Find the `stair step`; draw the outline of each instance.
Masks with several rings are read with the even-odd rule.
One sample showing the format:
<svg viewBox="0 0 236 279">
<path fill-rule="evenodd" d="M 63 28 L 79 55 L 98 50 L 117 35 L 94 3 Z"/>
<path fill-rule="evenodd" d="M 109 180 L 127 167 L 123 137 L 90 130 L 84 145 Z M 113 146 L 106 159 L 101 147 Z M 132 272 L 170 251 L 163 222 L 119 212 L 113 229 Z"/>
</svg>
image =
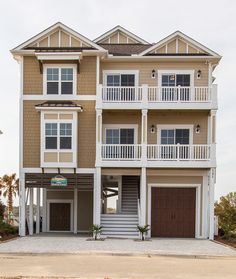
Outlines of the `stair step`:
<svg viewBox="0 0 236 279">
<path fill-rule="evenodd" d="M 113 232 L 110 231 L 108 232 L 105 231 L 101 233 L 101 235 L 108 236 L 112 235 L 113 236 L 115 237 L 116 235 L 117 237 L 121 235 L 126 236 L 126 235 L 133 236 L 139 236 L 139 233 L 137 232 L 115 232 L 117 231 Z"/>
</svg>

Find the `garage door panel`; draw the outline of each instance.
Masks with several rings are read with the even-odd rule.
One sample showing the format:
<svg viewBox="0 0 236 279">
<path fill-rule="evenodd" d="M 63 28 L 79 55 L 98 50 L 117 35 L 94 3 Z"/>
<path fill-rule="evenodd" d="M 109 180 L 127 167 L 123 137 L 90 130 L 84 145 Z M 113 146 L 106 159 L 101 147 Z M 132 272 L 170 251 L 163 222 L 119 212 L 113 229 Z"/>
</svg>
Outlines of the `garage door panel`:
<svg viewBox="0 0 236 279">
<path fill-rule="evenodd" d="M 195 237 L 195 222 L 196 188 L 163 188 L 165 187 L 157 188 L 152 188 L 151 222 L 151 235 L 159 237 Z"/>
</svg>

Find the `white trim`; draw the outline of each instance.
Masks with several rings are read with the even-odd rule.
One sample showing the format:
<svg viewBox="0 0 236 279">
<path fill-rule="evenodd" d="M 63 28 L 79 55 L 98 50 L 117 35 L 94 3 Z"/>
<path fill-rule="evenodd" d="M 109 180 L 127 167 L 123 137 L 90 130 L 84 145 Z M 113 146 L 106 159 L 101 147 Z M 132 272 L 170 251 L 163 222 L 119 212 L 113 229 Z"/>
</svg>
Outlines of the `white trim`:
<svg viewBox="0 0 236 279">
<path fill-rule="evenodd" d="M 93 168 L 76 168 L 76 173 L 85 173 L 94 174 L 96 173 L 96 169 L 95 167 Z M 22 168 L 22 173 L 42 173 L 42 168 Z M 44 173 L 56 173 L 58 172 L 58 168 L 56 167 L 54 168 L 44 168 Z M 60 173 L 74 173 L 74 168 L 60 168 Z"/>
<path fill-rule="evenodd" d="M 60 28 L 68 33 L 72 35 L 76 38 L 83 41 L 98 50 L 105 51 L 107 51 L 101 47 L 94 42 L 77 32 L 60 22 L 56 22 L 58 23 L 54 24 L 48 28 L 34 36 L 30 39 L 21 44 L 14 48 L 11 52 L 14 53 L 15 51 L 19 51 L 28 45 L 35 42 L 40 39 L 47 35 L 51 35 L 55 29 Z"/>
<path fill-rule="evenodd" d="M 164 70 L 157 70 L 158 80 L 158 86 L 162 86 L 162 75 L 165 74 L 175 74 L 173 75 L 180 74 L 189 74 L 190 76 L 190 87 L 194 87 L 194 80 L 195 70 L 189 69 L 190 70 L 173 69 L 166 69 Z"/>
<path fill-rule="evenodd" d="M 58 86 L 59 90 L 58 94 L 53 95 L 54 96 L 63 96 L 65 100 L 66 99 L 67 99 L 68 94 L 61 94 L 61 82 L 62 84 L 61 77 L 61 69 L 68 68 L 72 68 L 73 70 L 73 82 L 72 80 L 73 86 L 73 94 L 69 94 L 69 96 L 76 95 L 77 93 L 77 69 L 76 65 L 72 64 L 44 64 L 43 67 L 43 93 L 46 97 L 52 94 L 47 94 L 47 69 L 50 68 L 54 68 L 59 69 L 59 80 L 54 82 L 58 82 Z M 65 82 L 64 80 L 63 82 Z"/>
<path fill-rule="evenodd" d="M 67 199 L 48 199 L 47 202 L 47 232 L 73 232 L 73 200 Z M 50 228 L 50 203 L 70 203 L 71 207 L 70 208 L 70 231 L 51 231 Z"/>
<path fill-rule="evenodd" d="M 67 52 L 69 53 L 61 52 L 39 52 L 41 53 L 36 53 L 35 55 L 39 61 L 40 60 L 44 61 L 47 60 L 76 60 L 81 61 L 79 60 L 83 58 L 82 57 L 81 52 Z M 74 62 L 77 63 L 77 61 Z"/>
<path fill-rule="evenodd" d="M 103 131 L 102 138 L 102 143 L 105 144 L 106 142 L 106 130 L 109 129 L 134 129 L 134 144 L 137 144 L 138 140 L 138 126 L 140 125 L 136 124 L 103 124 L 102 131 Z"/>
<path fill-rule="evenodd" d="M 43 94 L 37 95 L 32 93 L 32 95 L 29 94 L 25 95 L 22 96 L 22 100 L 38 100 L 36 101 L 44 100 L 48 100 L 46 101 L 53 100 L 65 100 L 65 95 L 48 95 L 41 93 Z M 92 95 L 70 95 L 66 96 L 66 100 L 82 100 L 95 101 L 96 99 L 96 95 L 94 94 L 90 94 Z"/>
<path fill-rule="evenodd" d="M 193 133 L 194 125 L 186 124 L 167 124 L 161 125 L 157 124 L 156 126 L 157 130 L 157 144 L 161 144 L 161 130 L 166 129 L 189 129 L 189 145 L 192 145 L 193 143 Z"/>
<path fill-rule="evenodd" d="M 125 74 L 131 74 L 135 75 L 135 86 L 138 86 L 139 84 L 139 70 L 124 70 L 120 69 L 122 70 L 103 70 L 103 85 L 106 86 L 107 86 L 107 75 L 113 75 L 111 74 L 117 75 L 115 74 L 119 75 L 118 74 L 120 75 Z"/>
<path fill-rule="evenodd" d="M 217 53 L 206 47 L 200 43 L 191 38 L 183 33 L 179 31 L 176 31 L 160 41 L 149 48 L 140 53 L 139 55 L 144 55 L 161 46 L 170 41 L 176 37 L 179 37 L 185 40 L 187 44 L 188 42 L 193 45 L 197 48 L 199 48 L 211 55 L 218 58 L 221 58 L 221 56 Z"/>
<path fill-rule="evenodd" d="M 94 43 L 98 43 L 102 41 L 103 41 L 108 38 L 109 39 L 111 35 L 117 31 L 125 34 L 126 36 L 127 34 L 127 38 L 130 37 L 130 38 L 143 44 L 148 44 L 150 43 L 146 41 L 124 28 L 119 25 L 118 25 L 101 35 L 92 41 L 96 42 Z"/>
<path fill-rule="evenodd" d="M 200 223 L 201 206 L 200 208 L 201 200 L 201 184 L 189 184 L 183 183 L 179 184 L 175 184 L 155 183 L 151 183 L 149 184 L 148 185 L 148 223 L 150 226 L 151 228 L 151 188 L 154 187 L 162 187 L 166 188 L 168 187 L 185 188 L 183 187 L 190 188 L 196 188 L 196 201 L 195 220 L 195 238 L 201 238 L 200 233 L 200 227 L 201 221 Z M 151 235 L 151 229 L 148 233 L 149 238 Z"/>
</svg>

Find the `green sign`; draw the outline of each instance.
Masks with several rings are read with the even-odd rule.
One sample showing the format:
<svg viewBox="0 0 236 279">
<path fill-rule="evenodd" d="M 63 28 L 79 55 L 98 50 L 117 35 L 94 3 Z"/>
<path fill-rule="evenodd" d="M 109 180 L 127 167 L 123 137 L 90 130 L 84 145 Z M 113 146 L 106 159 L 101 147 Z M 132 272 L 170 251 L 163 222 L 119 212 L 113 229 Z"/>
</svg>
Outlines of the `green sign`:
<svg viewBox="0 0 236 279">
<path fill-rule="evenodd" d="M 67 178 L 66 178 L 61 175 L 58 175 L 52 178 L 51 179 L 51 186 L 61 186 L 66 187 L 67 185 Z"/>
</svg>

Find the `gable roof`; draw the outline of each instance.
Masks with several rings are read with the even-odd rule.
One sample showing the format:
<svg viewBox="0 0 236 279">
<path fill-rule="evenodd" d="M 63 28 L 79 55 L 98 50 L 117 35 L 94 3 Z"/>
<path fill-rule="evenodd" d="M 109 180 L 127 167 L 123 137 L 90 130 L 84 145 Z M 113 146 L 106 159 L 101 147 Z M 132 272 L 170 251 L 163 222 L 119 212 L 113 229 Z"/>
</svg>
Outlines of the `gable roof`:
<svg viewBox="0 0 236 279">
<path fill-rule="evenodd" d="M 214 56 L 215 57 L 220 58 L 221 56 L 217 53 L 208 48 L 190 37 L 179 31 L 176 31 L 165 38 L 154 44 L 149 48 L 140 53 L 141 56 L 147 55 L 159 48 L 163 47 L 164 45 L 169 43 L 178 38 L 182 39 L 183 40 L 188 44 L 190 44 L 190 46 L 202 51 L 204 55 Z"/>
<path fill-rule="evenodd" d="M 60 28 L 62 30 L 72 35 L 73 37 L 78 39 L 82 41 L 88 48 L 88 46 L 93 48 L 97 50 L 105 51 L 102 47 L 98 45 L 86 37 L 82 35 L 76 31 L 67 26 L 60 22 L 57 22 L 48 28 L 34 36 L 28 40 L 11 50 L 11 52 L 14 52 L 19 51 L 24 49 L 28 46 L 30 46 L 35 43 L 41 39 L 42 39 L 53 33 L 53 31 L 55 31 Z"/>
<path fill-rule="evenodd" d="M 149 44 L 149 42 L 148 42 L 131 32 L 119 25 L 116 26 L 103 34 L 92 41 L 94 41 L 96 43 L 101 43 L 105 41 L 105 40 L 118 32 L 120 32 L 126 35 L 131 38 L 131 39 L 135 41 L 135 43 L 145 44 Z"/>
</svg>

